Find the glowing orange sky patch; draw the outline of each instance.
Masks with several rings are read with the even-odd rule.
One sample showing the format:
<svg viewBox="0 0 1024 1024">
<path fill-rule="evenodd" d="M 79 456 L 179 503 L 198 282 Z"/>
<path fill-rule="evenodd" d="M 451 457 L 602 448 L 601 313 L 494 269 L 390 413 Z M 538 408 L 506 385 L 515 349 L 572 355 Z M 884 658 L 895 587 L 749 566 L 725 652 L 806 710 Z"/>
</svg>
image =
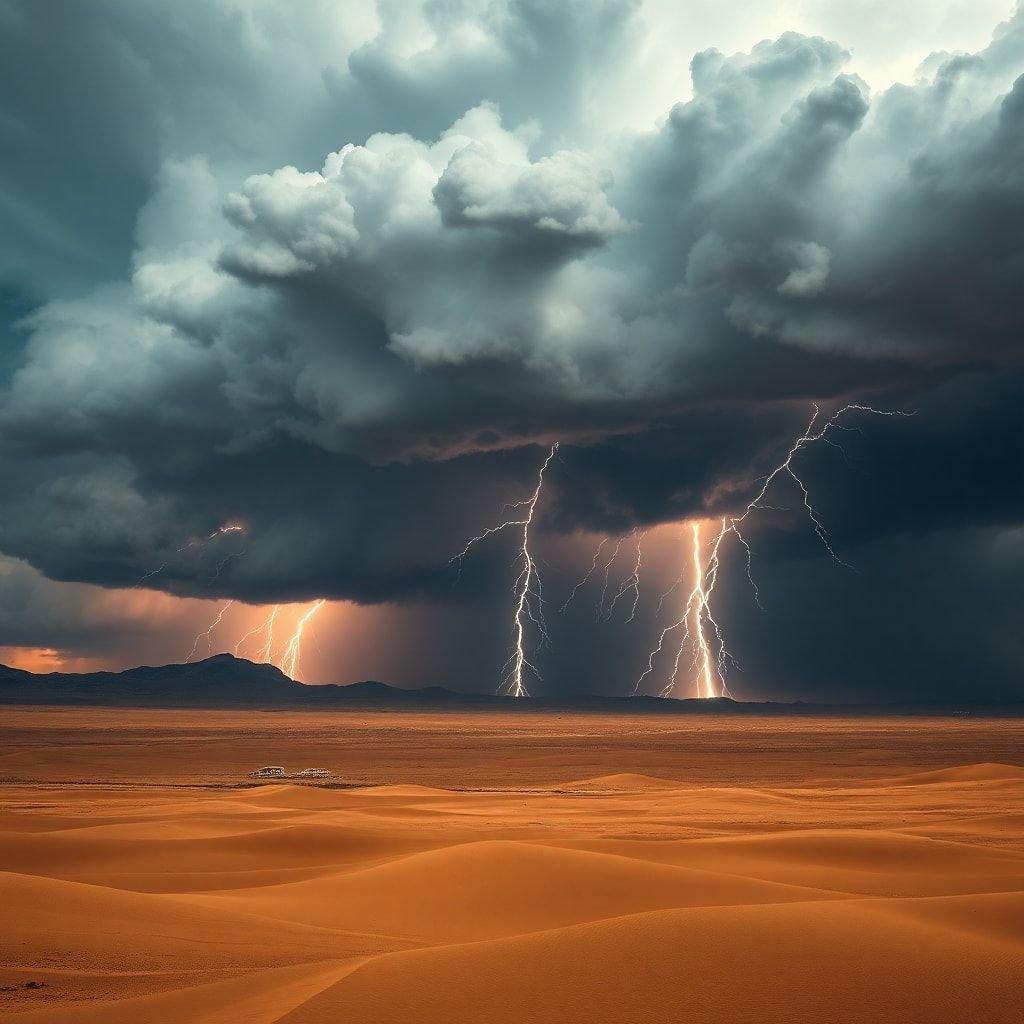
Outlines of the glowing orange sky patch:
<svg viewBox="0 0 1024 1024">
<path fill-rule="evenodd" d="M 10 647 L 0 647 L 0 663 L 9 667 L 37 673 L 60 672 L 90 672 L 104 669 L 104 659 L 78 656 L 52 648 L 38 647 Z"/>
</svg>

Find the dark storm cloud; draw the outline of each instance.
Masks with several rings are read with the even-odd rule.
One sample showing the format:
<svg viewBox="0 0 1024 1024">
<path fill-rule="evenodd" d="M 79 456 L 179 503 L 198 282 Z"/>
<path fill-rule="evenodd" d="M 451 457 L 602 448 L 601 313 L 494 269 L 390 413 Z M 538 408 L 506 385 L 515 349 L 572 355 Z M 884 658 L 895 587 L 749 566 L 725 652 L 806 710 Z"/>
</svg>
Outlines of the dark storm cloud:
<svg viewBox="0 0 1024 1024">
<path fill-rule="evenodd" d="M 56 586 L 23 562 L 0 556 L 0 646 L 37 648 L 67 651 L 77 656 L 106 656 L 126 643 L 153 644 L 167 624 L 166 608 L 162 617 L 154 616 L 143 602 L 117 601 L 114 591 L 99 598 L 90 587 L 71 585 Z"/>
<path fill-rule="evenodd" d="M 794 467 L 806 478 L 834 533 L 850 544 L 888 533 L 921 533 L 967 525 L 1008 527 L 1024 518 L 1024 433 L 1020 416 L 1024 398 L 1024 371 L 1008 369 L 964 371 L 916 388 L 905 387 L 872 393 L 873 403 L 884 410 L 906 410 L 913 415 L 892 417 L 854 411 L 842 416 L 828 443 L 808 446 L 798 454 Z M 633 527 L 694 518 L 710 518 L 741 510 L 759 489 L 761 480 L 781 461 L 807 424 L 811 406 L 805 402 L 791 402 L 768 407 L 720 406 L 690 411 L 645 430 L 576 448 L 565 454 L 561 480 L 551 483 L 559 498 L 553 526 L 563 531 L 596 528 L 621 535 Z M 792 481 L 781 480 L 775 490 L 795 499 Z M 819 423 L 837 406 L 826 407 Z"/>
<path fill-rule="evenodd" d="M 406 5 L 381 5 L 382 32 L 352 53 L 343 72 L 335 67 L 326 71 L 327 87 L 341 109 L 360 109 L 369 129 L 427 137 L 439 135 L 466 110 L 485 100 L 497 102 L 514 125 L 539 118 L 549 138 L 575 138 L 586 128 L 593 91 L 611 64 L 640 43 L 634 17 L 641 4 L 636 0 L 516 0 L 510 3 L 426 3 L 419 14 L 432 43 L 411 56 L 398 52 L 394 44 L 411 12 Z"/>
<path fill-rule="evenodd" d="M 849 440 L 852 470 L 833 449 L 804 455 L 840 541 L 853 550 L 899 535 L 943 534 L 967 566 L 979 533 L 1021 521 L 1018 285 L 1024 265 L 1024 13 L 1010 19 L 980 54 L 933 56 L 917 82 L 872 94 L 841 43 L 790 32 L 735 56 L 707 50 L 692 58 L 693 93 L 649 132 L 605 130 L 600 112 L 622 67 L 641 44 L 635 3 L 494 3 L 353 6 L 343 19 L 326 3 L 297 18 L 284 7 L 0 4 L 6 54 L 0 128 L 15 156 L 2 172 L 0 271 L 16 321 L 0 364 L 0 549 L 58 578 L 125 586 L 167 563 L 151 583 L 175 592 L 278 601 L 316 596 L 473 601 L 500 583 L 504 553 L 485 554 L 454 595 L 448 558 L 508 501 L 527 493 L 547 443 L 564 442 L 538 526 L 552 536 L 586 528 L 613 531 L 735 510 L 800 430 L 812 399 L 834 408 L 850 398 L 919 411 L 913 419 L 868 424 Z M 783 564 L 803 556 L 794 518 L 765 526 L 765 559 Z M 230 521 L 246 523 L 245 556 L 223 560 L 232 537 L 182 555 L 178 548 Z"/>
<path fill-rule="evenodd" d="M 857 572 L 838 571 L 820 558 L 767 560 L 758 578 L 767 608 L 762 612 L 739 590 L 724 594 L 719 609 L 729 622 L 733 646 L 743 669 L 731 679 L 736 693 L 765 697 L 891 702 L 918 700 L 1020 701 L 1019 665 L 1024 652 L 1018 623 L 1024 558 L 1024 537 L 1019 526 L 1012 529 L 968 529 L 882 536 L 854 548 Z"/>
<path fill-rule="evenodd" d="M 0 209 L 0 270 L 39 299 L 63 295 L 128 271 L 136 216 L 148 197 L 163 159 L 203 153 L 214 163 L 244 174 L 272 163 L 313 161 L 337 141 L 337 107 L 329 100 L 322 71 L 374 35 L 376 19 L 370 3 L 350 3 L 343 18 L 328 4 L 312 3 L 299 19 L 284 5 L 211 4 L 194 0 L 173 4 L 112 0 L 98 9 L 69 1 L 41 4 L 17 0 L 0 2 L 0 67 L 4 68 L 0 107 L 0 132 L 5 150 Z"/>
</svg>

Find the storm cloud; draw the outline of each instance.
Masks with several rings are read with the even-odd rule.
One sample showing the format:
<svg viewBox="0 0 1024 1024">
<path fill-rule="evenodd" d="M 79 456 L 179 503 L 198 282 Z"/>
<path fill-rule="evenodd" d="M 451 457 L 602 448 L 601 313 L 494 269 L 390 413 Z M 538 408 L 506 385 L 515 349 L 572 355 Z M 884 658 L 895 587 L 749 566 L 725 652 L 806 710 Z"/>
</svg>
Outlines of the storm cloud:
<svg viewBox="0 0 1024 1024">
<path fill-rule="evenodd" d="M 617 102 L 662 10 L 619 0 L 570 3 L 355 4 L 342 19 L 317 6 L 295 18 L 287 6 L 199 5 L 162 17 L 159 41 L 140 6 L 0 3 L 6 46 L 66 64 L 44 87 L 22 60 L 4 60 L 1 127 L 17 156 L 3 172 L 2 216 L 12 226 L 0 254 L 10 314 L 0 366 L 0 551 L 56 579 L 127 588 L 139 582 L 176 594 L 277 602 L 323 596 L 364 602 L 429 601 L 448 606 L 496 600 L 507 585 L 508 551 L 493 547 L 454 589 L 450 556 L 530 486 L 546 445 L 562 442 L 538 524 L 546 543 L 735 512 L 804 426 L 812 401 L 829 411 L 851 401 L 916 412 L 910 419 L 862 422 L 843 449 L 807 453 L 809 474 L 839 544 L 895 594 L 879 553 L 902 544 L 908 573 L 948 545 L 950 570 L 982 588 L 993 544 L 1018 549 L 1023 511 L 1019 286 L 1024 259 L 1024 12 L 1011 13 L 980 51 L 933 53 L 910 82 L 874 87 L 844 42 L 790 30 L 733 53 L 680 46 L 670 61 L 690 71 L 687 95 L 646 115 Z M 815 558 L 798 518 L 780 516 L 757 538 L 768 572 L 800 589 Z M 759 685 L 776 688 L 810 653 L 769 657 Z M 246 525 L 245 535 L 181 550 L 229 521 Z M 918 611 L 936 629 L 947 610 Z M 1008 655 L 986 674 L 1009 675 Z"/>
</svg>

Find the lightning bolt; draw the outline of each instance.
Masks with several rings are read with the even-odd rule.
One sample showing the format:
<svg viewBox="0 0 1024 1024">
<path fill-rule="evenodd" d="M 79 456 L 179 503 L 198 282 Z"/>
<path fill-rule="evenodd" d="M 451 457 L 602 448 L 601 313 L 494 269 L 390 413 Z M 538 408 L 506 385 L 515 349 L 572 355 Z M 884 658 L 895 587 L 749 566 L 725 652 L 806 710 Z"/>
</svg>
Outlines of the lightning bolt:
<svg viewBox="0 0 1024 1024">
<path fill-rule="evenodd" d="M 258 624 L 239 638 L 234 647 L 234 655 L 239 658 L 241 649 L 248 640 L 262 633 L 265 637 L 265 645 L 260 650 L 257 660 L 263 662 L 268 662 L 273 648 L 273 625 L 281 605 L 275 605 L 265 620 Z"/>
<path fill-rule="evenodd" d="M 208 654 L 212 651 L 212 636 L 213 632 L 221 623 L 225 614 L 234 604 L 234 600 L 228 600 L 220 609 L 216 616 L 207 629 L 201 632 L 196 636 L 191 650 L 185 660 L 186 663 L 190 662 L 196 655 L 201 642 L 205 639 Z"/>
<path fill-rule="evenodd" d="M 327 601 L 321 598 L 311 604 L 299 617 L 292 633 L 275 658 L 275 625 L 283 605 L 274 605 L 264 619 L 240 637 L 234 647 L 235 657 L 239 656 L 244 645 L 253 638 L 262 636 L 262 644 L 252 657 L 254 661 L 262 663 L 273 663 L 287 675 L 294 679 L 301 663 L 302 642 L 306 628 Z"/>
<path fill-rule="evenodd" d="M 766 501 L 769 490 L 779 477 L 788 477 L 799 490 L 806 516 L 823 547 L 836 564 L 851 568 L 835 551 L 821 517 L 812 504 L 808 487 L 794 467 L 794 459 L 804 448 L 819 442 L 844 450 L 829 435 L 831 431 L 852 429 L 838 422 L 846 413 L 855 412 L 881 416 L 910 416 L 914 413 L 876 409 L 866 405 L 848 404 L 819 425 L 820 407 L 814 403 L 812 417 L 803 432 L 792 444 L 785 457 L 762 481 L 760 489 L 740 514 L 722 517 L 708 547 L 708 556 L 705 562 L 699 521 L 690 522 L 693 581 L 680 617 L 662 630 L 648 658 L 647 666 L 635 684 L 633 693 L 638 694 L 644 681 L 654 670 L 655 662 L 663 651 L 668 637 L 678 631 L 678 642 L 669 679 L 659 695 L 666 697 L 674 695 L 683 655 L 689 647 L 692 654 L 691 670 L 696 676 L 698 697 L 729 696 L 725 678 L 728 665 L 736 662 L 727 648 L 722 630 L 711 610 L 711 600 L 719 575 L 722 545 L 731 535 L 744 548 L 747 578 L 759 607 L 760 597 L 752 572 L 752 550 L 741 528 L 758 511 L 774 509 Z M 682 574 L 663 596 L 658 608 L 659 613 L 666 598 L 683 583 Z"/>
<path fill-rule="evenodd" d="M 596 570 L 600 554 L 607 543 L 609 539 L 606 535 L 600 542 L 595 550 L 592 562 L 588 570 L 582 578 L 574 585 L 565 602 L 560 609 L 560 613 L 564 613 L 575 597 L 576 593 L 590 580 Z"/>
<path fill-rule="evenodd" d="M 208 542 L 221 536 L 234 533 L 245 533 L 245 525 L 237 523 L 228 523 L 219 527 L 204 539 Z"/>
<path fill-rule="evenodd" d="M 265 644 L 257 654 L 257 660 L 266 663 L 270 662 L 273 650 L 274 632 L 274 627 L 276 619 L 280 611 L 281 605 L 274 605 L 264 625 L 266 631 Z"/>
<path fill-rule="evenodd" d="M 617 559 L 623 542 L 623 537 L 619 536 L 616 540 L 611 556 L 604 565 L 603 569 L 602 586 L 595 613 L 597 619 L 601 619 L 605 617 L 605 606 L 610 577 L 611 568 Z"/>
<path fill-rule="evenodd" d="M 727 694 L 719 664 L 728 656 L 723 643 L 721 631 L 710 610 L 709 596 L 714 584 L 708 582 L 708 574 L 704 564 L 699 522 L 688 523 L 688 531 L 691 536 L 692 586 L 679 619 L 661 631 L 657 644 L 649 655 L 647 666 L 635 685 L 632 693 L 637 694 L 645 678 L 653 672 L 656 660 L 663 651 L 669 635 L 680 629 L 669 678 L 659 695 L 663 697 L 671 696 L 675 688 L 684 654 L 689 647 L 692 654 L 690 669 L 697 675 L 697 696 L 712 697 Z M 709 630 L 719 644 L 718 654 L 714 656 L 708 636 Z M 682 574 L 665 596 L 682 584 Z"/>
<path fill-rule="evenodd" d="M 542 646 L 550 642 L 543 610 L 543 588 L 536 562 L 530 551 L 530 531 L 536 508 L 542 492 L 545 472 L 558 451 L 559 445 L 556 441 L 551 447 L 538 472 L 536 486 L 529 497 L 509 504 L 505 508 L 522 510 L 520 518 L 512 518 L 492 527 L 487 528 L 469 540 L 463 549 L 449 561 L 457 565 L 460 576 L 463 562 L 472 547 L 493 535 L 508 529 L 521 528 L 521 539 L 513 564 L 517 571 L 513 585 L 514 604 L 512 653 L 502 668 L 502 678 L 498 688 L 498 693 L 514 697 L 526 697 L 530 695 L 523 679 L 526 668 L 538 679 L 542 678 L 537 668 L 526 655 L 526 639 L 527 621 L 533 624 L 539 634 Z"/>
<path fill-rule="evenodd" d="M 634 530 L 633 535 L 635 539 L 635 558 L 631 574 L 623 581 L 609 604 L 605 614 L 606 621 L 610 621 L 615 608 L 619 600 L 632 590 L 633 598 L 629 614 L 625 621 L 630 622 L 634 621 L 640 595 L 640 576 L 642 568 L 642 541 L 647 532 Z"/>
<path fill-rule="evenodd" d="M 696 653 L 695 658 L 699 668 L 699 691 L 703 697 L 715 697 L 719 691 L 726 693 L 721 659 L 725 654 L 725 647 L 718 625 L 709 609 L 709 591 L 705 584 L 705 572 L 701 559 L 700 523 L 692 523 L 693 554 L 696 600 L 694 604 L 695 617 L 694 632 Z M 718 659 L 713 660 L 706 629 L 709 624 L 718 643 Z M 676 682 L 673 676 L 673 689 Z"/>
<path fill-rule="evenodd" d="M 159 574 L 166 568 L 169 563 L 165 561 L 164 563 L 146 573 L 138 579 L 134 585 L 134 588 L 141 587 L 145 581 Z"/>
<path fill-rule="evenodd" d="M 610 621 L 619 600 L 629 593 L 633 592 L 633 599 L 626 622 L 634 621 L 639 598 L 640 576 L 642 565 L 642 541 L 647 531 L 632 530 L 629 535 L 616 538 L 611 555 L 601 567 L 602 584 L 595 611 L 598 620 Z M 626 576 L 609 602 L 607 598 L 612 568 L 628 536 L 635 540 L 635 555 L 632 572 Z M 596 547 L 591 563 L 585 574 L 576 582 L 559 611 L 564 614 L 580 589 L 590 581 L 598 570 L 601 553 L 611 538 L 605 535 Z"/>
<path fill-rule="evenodd" d="M 319 599 L 308 606 L 299 616 L 291 634 L 275 657 L 275 626 L 283 605 L 278 604 L 274 605 L 264 619 L 240 637 L 234 647 L 234 653 L 237 658 L 246 643 L 256 637 L 262 636 L 262 644 L 253 655 L 253 660 L 259 663 L 275 664 L 283 672 L 291 678 L 295 678 L 301 663 L 302 643 L 307 626 L 326 603 L 326 599 Z"/>
<path fill-rule="evenodd" d="M 229 522 L 222 525 L 205 537 L 193 537 L 175 550 L 175 555 L 204 546 L 224 536 L 238 533 L 245 534 L 247 529 L 242 523 Z M 133 588 L 138 588 L 146 581 L 156 576 L 165 570 L 173 559 L 173 557 L 166 560 L 157 567 L 147 572 L 136 581 Z M 245 553 L 245 547 L 241 551 L 231 552 L 219 561 L 212 579 L 217 579 L 225 567 L 229 562 Z"/>
<path fill-rule="evenodd" d="M 210 581 L 216 581 L 221 575 L 225 567 L 233 560 L 240 557 L 246 553 L 247 548 L 243 547 L 241 550 L 229 553 L 220 560 Z"/>
<path fill-rule="evenodd" d="M 307 625 L 326 603 L 326 599 L 318 599 L 300 616 L 291 636 L 285 645 L 276 666 L 291 679 L 296 679 L 301 657 L 301 650 L 303 635 Z"/>
</svg>

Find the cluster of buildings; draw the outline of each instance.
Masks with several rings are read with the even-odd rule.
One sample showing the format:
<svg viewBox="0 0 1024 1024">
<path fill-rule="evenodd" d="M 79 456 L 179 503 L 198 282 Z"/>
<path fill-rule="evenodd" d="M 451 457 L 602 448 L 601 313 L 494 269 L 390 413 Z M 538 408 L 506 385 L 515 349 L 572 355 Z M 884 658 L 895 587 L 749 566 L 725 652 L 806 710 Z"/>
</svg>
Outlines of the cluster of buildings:
<svg viewBox="0 0 1024 1024">
<path fill-rule="evenodd" d="M 327 778 L 331 776 L 331 772 L 327 769 L 321 768 L 309 768 L 293 773 L 288 773 L 284 767 L 272 765 L 262 767 L 250 773 L 252 777 L 260 779 L 275 778 Z"/>
</svg>

